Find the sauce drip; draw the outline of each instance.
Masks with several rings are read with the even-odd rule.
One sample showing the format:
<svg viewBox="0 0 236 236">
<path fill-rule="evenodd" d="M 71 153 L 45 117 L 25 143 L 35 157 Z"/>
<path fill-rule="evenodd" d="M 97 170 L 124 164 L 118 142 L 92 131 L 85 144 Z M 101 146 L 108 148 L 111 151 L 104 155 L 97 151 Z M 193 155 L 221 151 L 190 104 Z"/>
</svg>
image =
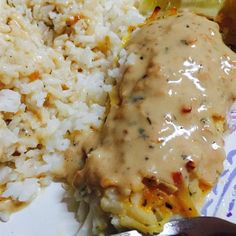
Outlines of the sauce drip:
<svg viewBox="0 0 236 236">
<path fill-rule="evenodd" d="M 143 179 L 148 178 L 154 179 L 158 182 L 176 185 L 172 173 L 181 173 L 185 181 L 190 181 L 192 171 L 197 178 L 207 185 L 212 186 L 216 181 L 223 168 L 224 152 L 222 134 L 225 128 L 225 115 L 231 103 L 236 97 L 236 55 L 224 44 L 217 24 L 203 17 L 186 12 L 158 20 L 144 26 L 134 34 L 127 47 L 128 58 L 124 75 L 119 84 L 119 104 L 111 106 L 109 114 L 105 122 L 99 144 L 95 150 L 89 153 L 84 169 L 78 172 L 79 181 L 84 182 L 92 186 L 111 187 L 116 187 L 124 193 L 136 192 L 144 188 Z"/>
</svg>

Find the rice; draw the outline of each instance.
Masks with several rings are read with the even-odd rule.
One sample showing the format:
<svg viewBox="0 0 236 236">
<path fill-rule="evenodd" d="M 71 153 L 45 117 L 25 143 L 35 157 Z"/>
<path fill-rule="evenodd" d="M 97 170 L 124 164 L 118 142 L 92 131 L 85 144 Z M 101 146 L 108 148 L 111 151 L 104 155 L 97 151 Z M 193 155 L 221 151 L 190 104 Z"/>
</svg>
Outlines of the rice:
<svg viewBox="0 0 236 236">
<path fill-rule="evenodd" d="M 126 35 L 129 26 L 143 22 L 144 18 L 137 9 L 138 0 L 86 0 L 82 1 L 70 0 L 7 0 L 1 0 L 0 5 L 0 122 L 0 216 L 4 216 L 4 221 L 9 211 L 9 206 L 19 204 L 19 202 L 28 203 L 37 195 L 41 187 L 49 184 L 52 178 L 66 178 L 69 174 L 66 156 L 70 155 L 70 160 L 78 159 L 78 152 L 68 152 L 71 148 L 78 149 L 85 137 L 89 137 L 91 131 L 100 127 L 104 114 L 107 95 L 120 72 L 119 65 L 127 54 L 122 47 L 122 40 Z"/>
</svg>

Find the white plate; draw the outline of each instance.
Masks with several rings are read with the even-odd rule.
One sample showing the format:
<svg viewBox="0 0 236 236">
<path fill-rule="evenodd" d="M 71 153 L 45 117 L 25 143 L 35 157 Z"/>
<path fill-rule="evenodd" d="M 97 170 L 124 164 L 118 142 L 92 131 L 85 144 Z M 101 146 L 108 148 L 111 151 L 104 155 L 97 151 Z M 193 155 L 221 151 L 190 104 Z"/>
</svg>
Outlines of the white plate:
<svg viewBox="0 0 236 236">
<path fill-rule="evenodd" d="M 60 183 L 53 183 L 42 192 L 28 207 L 12 215 L 9 221 L 5 223 L 0 222 L 0 236 L 74 236 L 79 228 L 79 223 L 76 221 L 74 212 L 69 212 L 67 206 L 63 201 L 65 191 L 62 187 Z M 225 148 L 227 156 L 225 163 L 225 169 L 218 183 L 211 193 L 207 197 L 206 202 L 202 210 L 202 215 L 213 216 L 217 216 L 232 222 L 236 223 L 236 116 L 234 125 L 235 131 L 231 134 L 225 137 Z"/>
<path fill-rule="evenodd" d="M 65 191 L 60 183 L 52 183 L 50 186 L 43 190 L 39 196 L 27 207 L 16 213 L 12 215 L 9 221 L 5 223 L 1 222 L 0 225 L 0 236 L 74 236 L 79 228 L 79 223 L 76 221 L 74 212 L 69 212 L 66 202 L 63 202 Z"/>
</svg>

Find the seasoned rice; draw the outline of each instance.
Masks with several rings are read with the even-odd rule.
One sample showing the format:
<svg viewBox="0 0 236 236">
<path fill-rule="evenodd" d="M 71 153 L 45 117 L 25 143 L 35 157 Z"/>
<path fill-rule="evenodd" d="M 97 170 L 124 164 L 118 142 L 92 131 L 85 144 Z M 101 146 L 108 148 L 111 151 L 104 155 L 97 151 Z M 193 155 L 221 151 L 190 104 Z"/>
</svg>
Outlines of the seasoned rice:
<svg viewBox="0 0 236 236">
<path fill-rule="evenodd" d="M 115 79 L 119 75 L 118 62 L 123 60 L 126 54 L 122 46 L 122 39 L 126 36 L 128 27 L 143 22 L 144 18 L 136 7 L 138 0 L 48 0 L 1 0 L 0 5 L 0 187 L 0 215 L 6 220 L 6 213 L 20 202 L 26 203 L 32 200 L 37 194 L 42 186 L 48 185 L 52 177 L 63 178 L 68 176 L 68 169 L 72 172 L 79 166 L 68 168 L 68 158 L 73 161 L 78 159 L 78 152 L 70 150 L 79 149 L 82 140 L 87 139 L 91 130 L 99 128 L 103 118 L 107 94 L 111 89 Z"/>
</svg>

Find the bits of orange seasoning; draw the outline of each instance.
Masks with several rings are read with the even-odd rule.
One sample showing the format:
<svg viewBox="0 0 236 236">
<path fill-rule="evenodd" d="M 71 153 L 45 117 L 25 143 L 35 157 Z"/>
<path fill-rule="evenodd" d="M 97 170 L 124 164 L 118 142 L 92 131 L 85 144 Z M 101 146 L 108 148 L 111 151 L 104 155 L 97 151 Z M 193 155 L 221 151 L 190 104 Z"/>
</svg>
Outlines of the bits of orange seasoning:
<svg viewBox="0 0 236 236">
<path fill-rule="evenodd" d="M 198 184 L 200 189 L 203 191 L 209 191 L 210 190 L 212 186 L 211 186 L 202 180 L 199 180 L 199 184 Z"/>
<path fill-rule="evenodd" d="M 37 71 L 35 71 L 28 76 L 31 81 L 35 81 L 35 80 L 39 79 L 39 71 L 35 70 Z"/>
<path fill-rule="evenodd" d="M 151 22 L 156 20 L 158 16 L 159 11 L 160 13 L 161 8 L 162 7 L 159 6 L 155 7 L 155 8 L 151 15 L 147 20 L 147 22 Z"/>
<path fill-rule="evenodd" d="M 172 7 L 170 10 L 170 15 L 176 15 L 177 13 L 177 8 L 176 7 Z"/>
<path fill-rule="evenodd" d="M 193 161 L 189 160 L 185 165 L 186 168 L 188 172 L 189 172 L 193 171 L 196 167 L 195 163 Z"/>
<path fill-rule="evenodd" d="M 66 20 L 66 25 L 69 27 L 77 23 L 81 18 L 82 17 L 78 14 L 79 15 L 71 16 Z"/>
<path fill-rule="evenodd" d="M 215 122 L 220 122 L 220 121 L 224 122 L 225 120 L 225 118 L 219 115 L 216 114 L 212 116 L 212 118 L 214 121 Z"/>
<path fill-rule="evenodd" d="M 182 185 L 183 181 L 183 177 L 181 172 L 173 172 L 172 174 L 172 178 L 175 184 L 175 185 L 180 186 L 178 185 Z"/>
<path fill-rule="evenodd" d="M 192 107 L 190 106 L 183 106 L 181 110 L 183 114 L 184 113 L 190 113 L 192 111 Z"/>
<path fill-rule="evenodd" d="M 68 85 L 64 84 L 61 85 L 62 90 L 68 90 L 69 89 Z"/>
<path fill-rule="evenodd" d="M 103 178 L 105 179 L 102 179 L 100 183 L 102 188 L 116 187 L 116 186 L 115 182 L 107 178 Z"/>
<path fill-rule="evenodd" d="M 138 27 L 131 25 L 128 27 L 128 32 L 131 33 Z"/>
</svg>

